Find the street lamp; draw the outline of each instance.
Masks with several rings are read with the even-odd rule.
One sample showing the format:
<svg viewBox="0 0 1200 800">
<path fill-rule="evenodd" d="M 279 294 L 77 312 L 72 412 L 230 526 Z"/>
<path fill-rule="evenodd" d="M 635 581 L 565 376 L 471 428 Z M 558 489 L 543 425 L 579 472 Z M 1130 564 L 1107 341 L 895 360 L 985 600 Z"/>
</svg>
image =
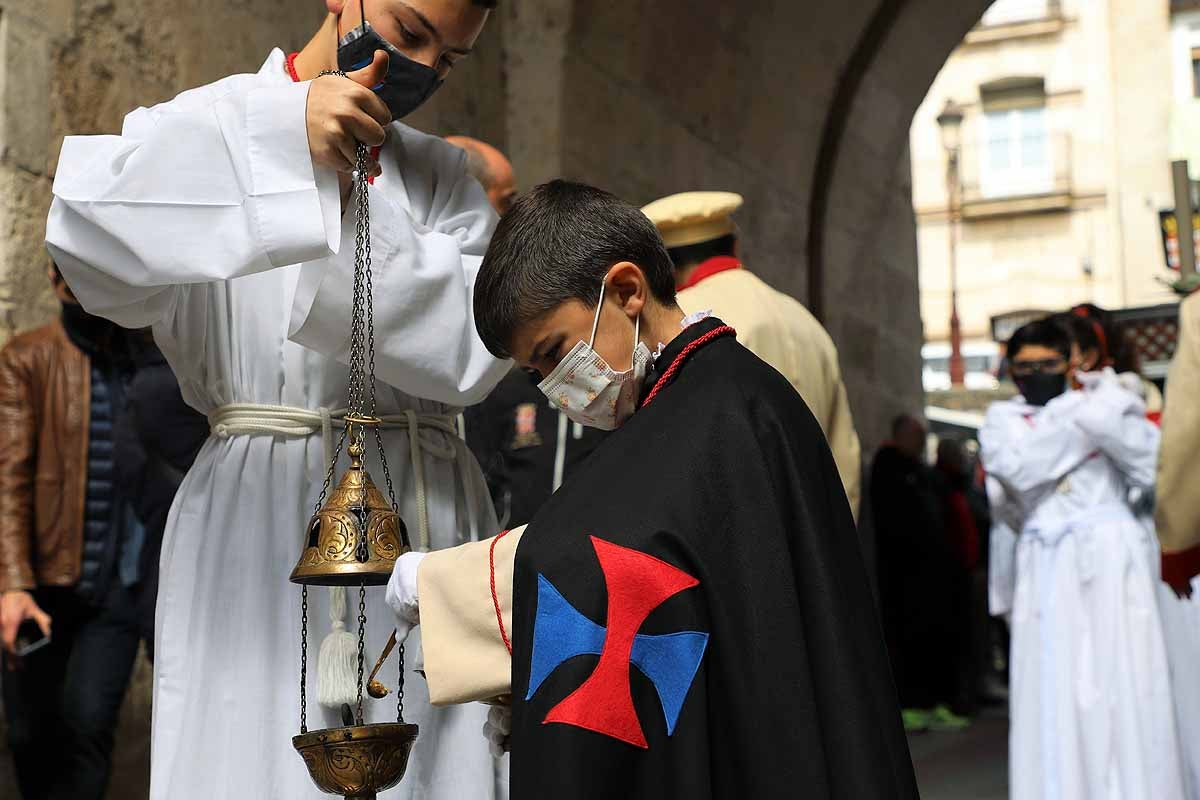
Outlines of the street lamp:
<svg viewBox="0 0 1200 800">
<path fill-rule="evenodd" d="M 947 208 L 949 240 L 951 308 L 950 323 L 950 335 L 951 351 L 949 367 L 951 385 L 956 388 L 964 386 L 965 370 L 962 354 L 962 337 L 957 305 L 957 258 L 956 237 L 960 203 L 959 192 L 960 188 L 959 171 L 961 148 L 961 132 L 964 115 L 962 108 L 951 99 L 947 99 L 945 106 L 937 119 L 947 160 Z"/>
</svg>

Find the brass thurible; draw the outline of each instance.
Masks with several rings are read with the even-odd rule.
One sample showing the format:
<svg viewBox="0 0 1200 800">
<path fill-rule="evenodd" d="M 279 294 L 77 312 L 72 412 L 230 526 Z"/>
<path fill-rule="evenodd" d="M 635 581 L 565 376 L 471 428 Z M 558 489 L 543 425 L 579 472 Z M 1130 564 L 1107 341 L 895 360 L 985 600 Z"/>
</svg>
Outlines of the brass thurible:
<svg viewBox="0 0 1200 800">
<path fill-rule="evenodd" d="M 364 693 L 377 700 L 390 692 L 375 676 L 396 642 L 394 633 L 370 678 L 370 689 L 364 686 L 364 655 L 367 621 L 366 587 L 386 584 L 398 557 L 409 549 L 406 527 L 399 515 L 380 430 L 381 421 L 375 414 L 374 338 L 371 278 L 369 201 L 367 197 L 368 149 L 359 143 L 355 187 L 356 237 L 354 267 L 354 302 L 351 325 L 348 415 L 344 419 L 345 426 L 330 460 L 316 510 L 305 533 L 304 549 L 289 579 L 301 585 L 300 732 L 291 740 L 320 790 L 352 800 L 376 800 L 377 793 L 396 785 L 403 777 L 419 727 L 404 722 L 404 646 L 399 646 L 399 670 L 396 694 L 396 723 L 365 723 Z M 309 732 L 307 722 L 308 635 L 309 587 L 315 585 L 358 588 L 357 706 L 342 705 L 342 726 Z M 376 445 L 389 496 L 381 494 L 363 463 L 368 442 Z M 338 458 L 345 444 L 351 460 L 350 466 L 331 490 Z"/>
<path fill-rule="evenodd" d="M 369 586 L 386 585 L 397 559 L 407 549 L 407 530 L 399 515 L 379 490 L 364 465 L 362 447 L 356 443 L 349 448 L 352 463 L 326 501 L 310 520 L 305 548 L 290 577 L 291 582 L 310 585 L 355 586 L 362 582 Z"/>
</svg>

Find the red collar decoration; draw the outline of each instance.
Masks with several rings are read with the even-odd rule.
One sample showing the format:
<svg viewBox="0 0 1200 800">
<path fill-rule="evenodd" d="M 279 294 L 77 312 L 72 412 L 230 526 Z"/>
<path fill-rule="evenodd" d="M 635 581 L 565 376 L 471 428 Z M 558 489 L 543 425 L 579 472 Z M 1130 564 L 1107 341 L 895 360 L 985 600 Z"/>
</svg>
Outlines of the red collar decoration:
<svg viewBox="0 0 1200 800">
<path fill-rule="evenodd" d="M 298 52 L 293 52 L 287 56 L 285 65 L 288 74 L 294 82 L 301 82 L 295 67 L 295 61 L 299 54 Z"/>
<path fill-rule="evenodd" d="M 724 325 L 708 332 L 687 345 L 674 360 L 655 384 L 642 402 L 640 407 L 645 409 L 660 392 L 673 382 L 679 371 L 695 352 L 712 341 L 727 336 L 736 336 L 736 330 L 730 326 Z"/>
<path fill-rule="evenodd" d="M 680 291 L 693 287 L 709 277 L 723 272 L 742 268 L 740 261 L 732 256 L 715 256 L 699 264 L 692 272 L 686 282 L 676 289 Z"/>
</svg>

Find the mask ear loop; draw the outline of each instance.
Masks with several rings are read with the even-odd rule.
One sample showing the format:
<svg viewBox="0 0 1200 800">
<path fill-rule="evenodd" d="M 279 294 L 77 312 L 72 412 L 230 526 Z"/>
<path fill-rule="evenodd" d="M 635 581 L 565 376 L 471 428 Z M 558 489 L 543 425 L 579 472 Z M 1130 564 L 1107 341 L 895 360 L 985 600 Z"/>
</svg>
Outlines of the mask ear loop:
<svg viewBox="0 0 1200 800">
<path fill-rule="evenodd" d="M 594 319 L 593 327 L 591 333 L 591 339 L 589 343 L 589 348 L 593 348 L 596 334 L 598 329 L 598 322 L 604 299 L 606 287 L 602 284 L 601 291 Z"/>
<path fill-rule="evenodd" d="M 606 287 L 602 285 L 600 297 L 595 314 L 589 347 L 594 349 L 594 343 L 596 334 L 598 330 L 598 324 Z M 635 321 L 635 333 L 633 343 L 631 361 L 635 360 L 637 346 L 640 339 L 640 311 Z"/>
<path fill-rule="evenodd" d="M 360 11 L 361 21 L 360 26 L 365 34 L 366 29 L 365 6 L 365 0 L 360 0 Z"/>
</svg>

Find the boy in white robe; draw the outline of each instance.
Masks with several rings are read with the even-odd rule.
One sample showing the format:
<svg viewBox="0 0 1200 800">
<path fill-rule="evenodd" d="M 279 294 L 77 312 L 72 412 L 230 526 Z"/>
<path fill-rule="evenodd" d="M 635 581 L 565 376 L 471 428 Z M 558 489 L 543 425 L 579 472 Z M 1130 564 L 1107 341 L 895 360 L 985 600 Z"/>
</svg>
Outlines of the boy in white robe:
<svg viewBox="0 0 1200 800">
<path fill-rule="evenodd" d="M 1072 375 L 1070 332 L 1057 321 L 1044 319 L 1021 328 L 1009 342 L 1009 359 L 1022 397 L 992 405 L 980 435 L 983 462 L 991 480 L 1000 487 L 998 518 L 1012 521 L 1018 537 L 1012 617 L 1010 795 L 1015 800 L 1087 800 L 1091 798 L 1183 798 L 1184 790 L 1165 649 L 1156 599 L 1156 576 L 1147 545 L 1150 532 L 1138 521 L 1127 502 L 1131 487 L 1152 488 L 1159 435 L 1138 396 L 1124 387 L 1112 371 Z"/>
<path fill-rule="evenodd" d="M 479 401 L 509 368 L 486 351 L 474 331 L 471 288 L 496 218 L 477 182 L 467 176 L 461 150 L 393 121 L 419 105 L 472 47 L 495 0 L 327 0 L 329 16 L 312 41 L 298 54 L 271 53 L 257 74 L 235 75 L 127 116 L 120 136 L 69 137 L 62 148 L 46 242 L 85 308 L 129 327 L 151 325 L 190 405 L 209 415 L 214 431 L 178 493 L 163 543 L 156 654 L 151 797 L 155 800 L 321 797 L 289 739 L 299 731 L 300 592 L 287 582 L 325 474 L 337 409 L 345 406 L 356 217 L 345 209 L 356 143 L 377 148 L 370 191 L 379 413 L 389 421 L 383 435 L 402 513 L 418 549 L 446 548 L 495 529 L 494 513 L 477 466 L 455 431 L 459 407 Z M 405 782 L 382 798 L 492 798 L 494 766 L 478 733 L 485 712 L 472 707 L 432 712 L 420 681 L 409 680 L 405 716 L 422 727 Z M 337 710 L 317 706 L 316 653 L 329 624 L 326 591 L 310 592 L 309 727 L 339 725 Z M 368 594 L 368 652 L 379 652 L 390 629 L 381 591 Z M 395 699 L 368 703 L 368 722 L 395 720 Z M 368 62 L 346 62 L 347 42 L 366 36 Z M 317 74 L 340 65 L 352 78 Z M 409 667 L 420 653 L 412 641 Z"/>
</svg>

